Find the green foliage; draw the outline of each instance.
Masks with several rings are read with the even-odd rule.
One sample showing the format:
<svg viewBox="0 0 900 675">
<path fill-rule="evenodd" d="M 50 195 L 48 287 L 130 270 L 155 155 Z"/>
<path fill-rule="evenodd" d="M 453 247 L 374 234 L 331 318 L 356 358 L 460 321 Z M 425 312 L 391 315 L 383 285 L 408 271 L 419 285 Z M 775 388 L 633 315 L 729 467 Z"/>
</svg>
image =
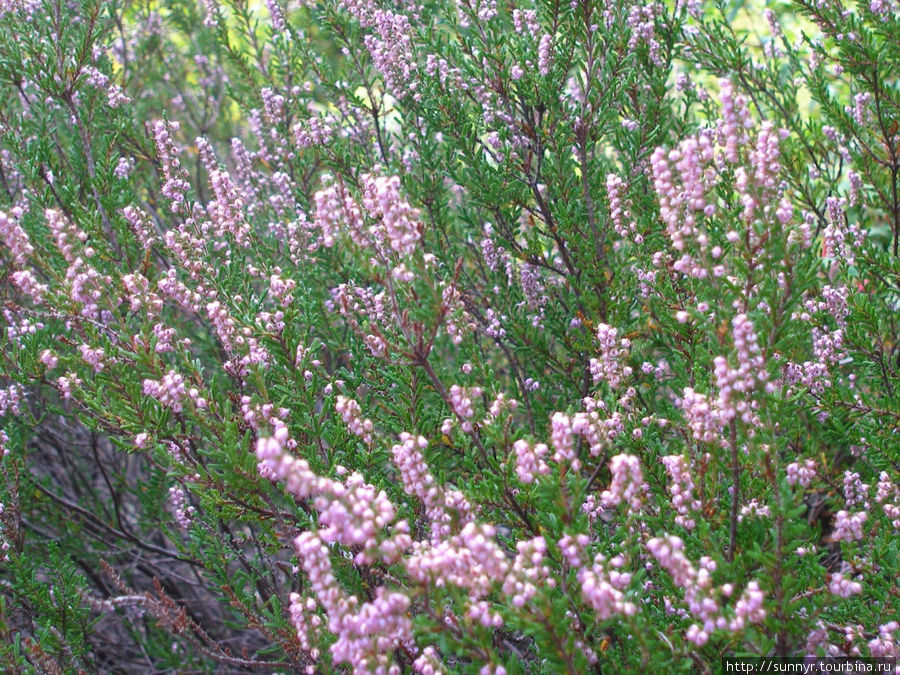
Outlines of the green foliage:
<svg viewBox="0 0 900 675">
<path fill-rule="evenodd" d="M 290 4 L 219 1 L 19 0 L 0 10 L 0 296 L 4 306 L 0 356 L 0 425 L 4 432 L 0 493 L 0 664 L 8 672 L 257 671 L 421 670 L 425 659 L 460 673 L 708 671 L 725 655 L 790 655 L 844 648 L 869 652 L 896 637 L 897 506 L 900 267 L 900 22 L 891 3 L 771 3 L 768 29 L 749 23 L 743 3 L 536 2 L 532 4 L 335 2 Z M 356 474 L 392 511 L 367 544 L 348 543 L 371 517 L 362 506 L 346 517 Z M 404 465 L 404 433 L 424 437 L 418 488 Z M 514 563 L 537 570 L 527 598 L 516 600 Z M 686 462 L 691 497 L 680 504 L 670 459 Z M 862 536 L 840 536 L 841 512 L 864 515 Z M 395 628 L 348 629 L 368 610 Z M 389 592 L 401 593 L 406 609 L 392 614 L 379 604 Z M 315 565 L 329 567 L 338 603 L 322 588 Z M 659 552 L 671 536 L 687 574 Z M 318 536 L 322 551 L 300 556 L 301 536 Z M 406 530 L 411 539 L 395 557 L 381 550 Z M 842 597 L 832 587 L 838 575 L 861 588 Z M 740 615 L 758 586 L 763 613 Z M 517 547 L 540 540 L 547 550 L 532 560 Z M 640 480 L 618 473 L 619 461 L 635 461 Z M 691 161 L 699 166 L 696 191 L 687 195 Z M 795 478 L 807 459 L 815 463 L 808 481 Z M 282 453 L 266 464 L 268 441 Z M 416 576 L 432 555 L 436 571 Z M 630 484 L 640 503 L 621 497 Z"/>
</svg>

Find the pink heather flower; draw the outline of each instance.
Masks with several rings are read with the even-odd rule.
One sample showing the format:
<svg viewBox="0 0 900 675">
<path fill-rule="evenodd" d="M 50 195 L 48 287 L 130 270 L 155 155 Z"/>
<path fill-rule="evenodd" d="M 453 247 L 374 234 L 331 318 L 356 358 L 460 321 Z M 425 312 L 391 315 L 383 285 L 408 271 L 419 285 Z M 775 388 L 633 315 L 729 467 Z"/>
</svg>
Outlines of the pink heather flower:
<svg viewBox="0 0 900 675">
<path fill-rule="evenodd" d="M 694 497 L 695 486 L 687 459 L 682 455 L 670 455 L 662 458 L 662 462 L 666 469 L 671 479 L 669 490 L 672 497 L 672 504 L 677 514 L 675 522 L 688 530 L 692 530 L 696 523 L 688 514 L 701 510 L 701 501 Z"/>
<path fill-rule="evenodd" d="M 446 311 L 446 318 L 445 329 L 455 346 L 461 344 L 466 335 L 473 333 L 477 327 L 471 316 L 465 308 L 461 294 L 454 284 L 449 284 L 442 290 L 442 301 Z"/>
<path fill-rule="evenodd" d="M 207 213 L 212 223 L 218 246 L 223 247 L 228 246 L 224 242 L 227 235 L 231 235 L 238 246 L 245 248 L 250 247 L 250 226 L 246 219 L 246 209 L 240 191 L 233 181 L 229 172 L 219 169 L 215 169 L 210 172 L 209 182 L 215 199 L 210 200 L 207 206 Z"/>
<path fill-rule="evenodd" d="M 877 502 L 881 503 L 897 493 L 897 486 L 891 479 L 889 475 L 886 471 L 882 471 L 879 475 L 879 481 L 877 485 L 876 500 Z"/>
<path fill-rule="evenodd" d="M 347 596 L 338 583 L 332 571 L 329 549 L 316 532 L 304 532 L 294 541 L 297 553 L 319 602 L 328 615 L 328 629 L 337 635 L 337 641 L 330 647 L 334 663 L 348 663 L 356 671 L 374 671 L 387 672 L 391 652 L 402 643 L 408 642 L 412 637 L 412 626 L 407 614 L 410 599 L 402 593 L 388 591 L 383 587 L 377 587 L 374 601 L 360 605 L 358 597 Z M 305 626 L 295 624 L 299 631 Z"/>
<path fill-rule="evenodd" d="M 294 458 L 286 450 L 296 446 L 283 423 L 277 423 L 272 436 L 258 438 L 256 451 L 259 472 L 264 477 L 274 481 L 284 481 L 286 490 L 300 500 L 312 498 L 319 515 L 319 522 L 323 527 L 315 534 L 321 541 L 329 543 L 337 542 L 345 546 L 358 547 L 359 551 L 354 558 L 357 564 L 371 564 L 377 557 L 386 562 L 394 562 L 411 544 L 406 522 L 398 521 L 390 537 L 383 537 L 382 530 L 394 520 L 396 511 L 384 492 L 366 483 L 359 473 L 353 472 L 342 482 L 318 476 L 312 472 L 307 461 Z"/>
<path fill-rule="evenodd" d="M 6 307 L 1 311 L 6 322 L 6 330 L 7 336 L 11 342 L 18 346 L 22 345 L 21 338 L 26 335 L 33 335 L 39 330 L 45 327 L 45 323 L 37 322 L 13 312 L 10 307 Z"/>
<path fill-rule="evenodd" d="M 501 665 L 487 664 L 479 670 L 479 675 L 507 675 L 507 670 Z"/>
<path fill-rule="evenodd" d="M 421 237 L 419 218 L 419 212 L 400 197 L 400 176 L 389 177 L 366 175 L 363 178 L 363 206 L 372 218 L 380 219 L 383 233 L 392 250 L 402 255 L 409 255 L 414 252 Z"/>
<path fill-rule="evenodd" d="M 636 604 L 626 601 L 622 589 L 627 587 L 631 580 L 631 573 L 621 573 L 616 569 L 624 563 L 620 556 L 608 561 L 603 555 L 598 553 L 590 567 L 584 566 L 578 570 L 577 577 L 585 602 L 593 608 L 600 620 L 606 620 L 615 615 L 632 616 L 637 612 Z"/>
<path fill-rule="evenodd" d="M 808 487 L 815 476 L 815 461 L 808 459 L 801 464 L 798 462 L 793 462 L 786 467 L 787 476 L 786 477 L 788 484 L 793 485 L 798 484 L 804 488 Z"/>
<path fill-rule="evenodd" d="M 763 605 L 764 595 L 755 581 L 750 581 L 740 599 L 735 603 L 734 616 L 730 619 L 724 615 L 719 598 L 733 595 L 734 587 L 728 583 L 716 589 L 712 583 L 712 574 L 716 568 L 716 562 L 707 557 L 701 557 L 699 567 L 695 567 L 684 553 L 684 543 L 679 537 L 669 536 L 651 539 L 647 543 L 647 548 L 662 568 L 670 574 L 674 583 L 684 589 L 684 598 L 690 613 L 703 622 L 690 628 L 687 638 L 696 644 L 704 644 L 714 630 L 741 631 L 747 623 L 758 623 L 764 620 L 766 615 Z"/>
<path fill-rule="evenodd" d="M 411 94 L 416 99 L 414 73 L 417 67 L 412 45 L 412 28 L 408 17 L 388 10 L 378 10 L 359 16 L 361 24 L 373 28 L 373 34 L 364 36 L 363 41 L 372 58 L 373 65 L 383 76 L 386 88 L 398 99 Z"/>
<path fill-rule="evenodd" d="M 499 613 L 490 611 L 490 605 L 485 601 L 478 601 L 470 603 L 465 615 L 471 621 L 488 628 L 493 627 L 500 628 L 503 623 L 502 618 Z"/>
<path fill-rule="evenodd" d="M 629 210 L 629 205 L 623 197 L 626 187 L 625 181 L 615 173 L 607 174 L 606 183 L 607 196 L 610 206 L 610 215 L 614 228 L 618 235 L 624 239 L 628 237 L 630 233 L 624 221 L 632 216 Z"/>
<path fill-rule="evenodd" d="M 180 152 L 172 137 L 172 133 L 178 131 L 179 123 L 160 120 L 154 124 L 153 131 L 161 168 L 164 180 L 162 191 L 163 196 L 170 200 L 173 212 L 180 213 L 185 209 L 186 201 L 186 196 L 190 186 L 186 179 L 186 171 L 182 168 L 178 156 Z"/>
<path fill-rule="evenodd" d="M 57 387 L 59 390 L 63 399 L 71 399 L 72 395 L 73 389 L 81 385 L 82 381 L 75 373 L 69 372 L 57 380 Z"/>
<path fill-rule="evenodd" d="M 475 387 L 466 389 L 457 385 L 452 385 L 449 393 L 450 397 L 450 406 L 460 421 L 462 430 L 468 433 L 472 431 L 474 427 L 470 421 L 474 415 L 473 399 L 481 398 L 482 392 L 481 388 Z"/>
<path fill-rule="evenodd" d="M 135 273 L 122 276 L 122 281 L 126 291 L 126 297 L 129 303 L 129 309 L 133 312 L 140 311 L 143 307 L 147 317 L 152 317 L 157 315 L 162 311 L 163 302 L 160 296 L 150 290 L 150 283 L 144 276 L 139 273 Z"/>
<path fill-rule="evenodd" d="M 258 466 L 259 473 L 264 477 L 272 481 L 285 480 L 287 490 L 299 500 L 307 499 L 310 495 L 317 477 L 310 469 L 308 463 L 303 460 L 296 460 L 285 452 L 292 444 L 287 427 L 283 423 L 275 426 L 272 436 L 258 438 L 255 453 L 259 461 Z"/>
<path fill-rule="evenodd" d="M 187 503 L 187 499 L 185 491 L 179 486 L 174 486 L 169 489 L 169 507 L 179 528 L 185 531 L 189 529 L 195 512 L 195 508 Z"/>
<path fill-rule="evenodd" d="M 694 438 L 704 442 L 715 442 L 720 440 L 721 430 L 730 421 L 736 418 L 749 425 L 754 424 L 756 417 L 753 412 L 752 395 L 758 385 L 766 382 L 768 378 L 753 325 L 745 314 L 739 314 L 732 320 L 733 336 L 738 365 L 733 368 L 725 357 L 719 356 L 714 358 L 714 374 L 719 391 L 717 397 L 712 400 L 705 395 L 694 392 L 692 388 L 685 388 L 680 406 L 684 411 Z"/>
<path fill-rule="evenodd" d="M 861 482 L 859 474 L 855 472 L 845 471 L 843 482 L 845 501 L 847 508 L 860 505 L 867 510 L 870 506 L 868 500 L 869 485 Z"/>
<path fill-rule="evenodd" d="M 17 416 L 22 414 L 20 403 L 25 396 L 25 392 L 23 387 L 17 383 L 12 383 L 7 387 L 0 390 L 0 417 L 8 413 Z"/>
<path fill-rule="evenodd" d="M 188 388 L 182 375 L 174 370 L 169 370 L 160 381 L 149 379 L 143 379 L 143 393 L 156 399 L 164 406 L 169 408 L 177 413 L 183 411 L 183 402 L 190 399 L 199 410 L 208 406 L 206 400 L 199 396 L 199 392 L 195 387 Z"/>
<path fill-rule="evenodd" d="M 271 23 L 275 32 L 283 32 L 286 27 L 286 21 L 283 9 L 277 0 L 266 0 L 266 4 L 269 11 Z"/>
<path fill-rule="evenodd" d="M 495 340 L 500 340 L 506 336 L 506 331 L 503 327 L 503 322 L 507 320 L 507 316 L 496 311 L 492 308 L 485 309 L 485 317 L 487 324 L 484 331 L 487 335 Z"/>
<path fill-rule="evenodd" d="M 495 583 L 502 582 L 509 570 L 509 563 L 503 551 L 494 541 L 495 527 L 485 524 L 480 524 L 470 521 L 458 534 L 433 545 L 414 543 L 412 555 L 406 560 L 406 569 L 412 579 L 421 583 L 430 582 L 440 587 L 450 584 L 470 591 L 471 597 L 476 598 L 484 597 Z"/>
<path fill-rule="evenodd" d="M 520 439 L 515 442 L 513 447 L 516 455 L 516 469 L 519 480 L 523 483 L 528 484 L 533 483 L 538 475 L 545 475 L 549 473 L 549 467 L 543 459 L 548 452 L 548 448 L 546 444 L 532 444 L 527 441 Z"/>
<path fill-rule="evenodd" d="M 730 400 L 730 395 L 723 396 L 722 391 L 727 389 L 742 393 L 750 392 L 756 382 L 766 382 L 767 374 L 753 324 L 745 314 L 738 314 L 732 321 L 733 340 L 737 358 L 737 369 L 728 369 L 717 367 L 716 372 L 717 384 L 720 388 L 720 400 Z"/>
<path fill-rule="evenodd" d="M 503 583 L 502 589 L 504 594 L 511 597 L 513 606 L 520 608 L 526 606 L 537 593 L 539 586 L 544 585 L 549 588 L 555 588 L 556 583 L 554 579 L 550 577 L 550 568 L 544 564 L 547 548 L 543 537 L 538 536 L 533 539 L 520 541 L 516 543 L 517 553 L 513 566 Z"/>
<path fill-rule="evenodd" d="M 892 503 L 888 503 L 888 500 L 897 499 L 900 495 L 896 483 L 892 481 L 889 475 L 886 471 L 882 471 L 879 475 L 879 480 L 877 484 L 876 501 L 882 505 L 883 510 L 888 518 L 891 519 L 894 529 L 900 529 L 900 505 Z"/>
<path fill-rule="evenodd" d="M 186 397 L 186 389 L 183 378 L 179 373 L 170 370 L 164 377 L 162 381 L 157 381 L 150 379 L 143 380 L 143 393 L 159 400 L 164 406 L 172 408 L 176 412 L 182 411 L 182 399 Z"/>
<path fill-rule="evenodd" d="M 767 518 L 771 516 L 771 509 L 766 505 L 760 504 L 758 498 L 753 498 L 746 504 L 742 506 L 738 518 L 738 522 L 742 522 L 747 517 Z"/>
<path fill-rule="evenodd" d="M 169 353 L 175 350 L 174 342 L 176 335 L 175 329 L 167 327 L 164 324 L 158 323 L 153 325 L 153 334 L 156 340 L 155 353 Z"/>
<path fill-rule="evenodd" d="M 871 656 L 877 658 L 896 658 L 900 653 L 900 649 L 898 649 L 898 640 L 896 634 L 900 628 L 900 624 L 895 620 L 879 626 L 877 637 L 869 641 L 868 644 Z"/>
<path fill-rule="evenodd" d="M 896 1 L 888 0 L 871 0 L 869 4 L 870 10 L 875 14 L 880 16 L 887 17 L 893 12 L 895 13 L 900 11 L 900 6 Z"/>
<path fill-rule="evenodd" d="M 296 141 L 299 146 L 303 148 L 319 146 L 323 147 L 327 145 L 333 136 L 336 123 L 334 115 L 325 115 L 323 116 L 312 116 L 295 124 L 292 130 Z"/>
<path fill-rule="evenodd" d="M 388 499 L 385 492 L 365 483 L 361 474 L 354 472 L 343 482 L 319 480 L 319 495 L 315 497 L 314 502 L 319 514 L 319 523 L 325 527 L 319 530 L 320 536 L 325 543 L 338 542 L 346 546 L 360 546 L 364 551 L 356 556 L 357 564 L 371 562 L 370 552 L 374 550 L 378 543 L 378 535 L 382 529 L 394 520 L 395 508 Z"/>
<path fill-rule="evenodd" d="M 6 212 L 0 211 L 0 238 L 12 254 L 14 263 L 19 266 L 25 265 L 27 258 L 34 252 L 27 234 L 18 223 L 18 219 L 13 216 L 9 216 Z"/>
<path fill-rule="evenodd" d="M 586 410 L 566 418 L 572 434 L 583 437 L 588 443 L 590 454 L 596 457 L 605 451 L 610 445 L 612 441 L 625 431 L 622 413 L 617 411 L 605 418 L 600 415 L 606 412 L 606 404 L 601 400 L 587 397 L 582 400 Z M 619 404 L 625 405 L 634 396 L 635 391 L 629 387 Z"/>
<path fill-rule="evenodd" d="M 256 313 L 255 324 L 258 327 L 262 327 L 265 332 L 270 333 L 281 333 L 284 329 L 286 325 L 284 320 L 285 316 L 283 311 L 279 309 L 274 312 L 263 311 Z M 259 342 L 258 338 L 247 338 L 248 346 L 252 340 L 259 352 L 260 359 L 258 362 L 264 365 L 268 365 L 268 352 Z M 246 327 L 243 332 L 246 332 Z"/>
<path fill-rule="evenodd" d="M 25 18 L 29 22 L 33 20 L 35 14 L 42 6 L 40 0 L 4 0 L 0 5 L 0 19 L 6 14 L 13 12 L 22 12 L 21 18 Z"/>
<path fill-rule="evenodd" d="M 512 14 L 514 29 L 517 34 L 534 36 L 540 32 L 540 25 L 537 16 L 537 10 L 525 10 L 515 9 Z"/>
<path fill-rule="evenodd" d="M 641 44 L 647 45 L 650 60 L 658 66 L 663 67 L 663 59 L 660 53 L 661 46 L 655 34 L 656 18 L 662 11 L 662 5 L 658 3 L 648 3 L 631 5 L 626 22 L 631 31 L 628 47 L 630 51 L 635 49 Z"/>
<path fill-rule="evenodd" d="M 0 562 L 8 560 L 8 552 L 11 547 L 11 545 L 7 538 L 7 535 L 4 528 L 0 525 Z M 0 502 L 0 515 L 1 517 L 5 510 L 5 505 Z"/>
<path fill-rule="evenodd" d="M 112 108 L 116 108 L 128 103 L 130 103 L 130 98 L 126 96 L 119 85 L 110 82 L 110 78 L 92 66 L 87 66 L 84 71 L 87 75 L 86 83 L 90 86 L 102 90 L 106 92 L 108 105 Z"/>
<path fill-rule="evenodd" d="M 333 620 L 337 623 L 345 605 L 344 594 L 333 575 L 328 549 L 314 531 L 307 531 L 298 536 L 294 542 L 297 553 L 319 602 L 327 612 L 333 616 Z"/>
<path fill-rule="evenodd" d="M 541 38 L 538 47 L 538 69 L 541 76 L 545 77 L 549 74 L 552 63 L 552 55 L 553 39 L 550 34 L 544 33 Z"/>
<path fill-rule="evenodd" d="M 862 591 L 862 587 L 860 583 L 847 579 L 841 573 L 836 573 L 831 575 L 829 583 L 829 591 L 834 595 L 844 598 L 848 598 L 853 595 L 858 594 Z"/>
<path fill-rule="evenodd" d="M 757 581 L 750 581 L 741 597 L 735 604 L 735 618 L 729 623 L 729 630 L 736 632 L 741 630 L 749 623 L 760 623 L 766 618 L 766 612 L 763 606 L 765 595 L 760 589 Z"/>
<path fill-rule="evenodd" d="M 707 267 L 699 264 L 688 250 L 689 244 L 696 242 L 702 251 L 708 243 L 708 237 L 700 228 L 700 216 L 710 217 L 715 214 L 715 205 L 707 201 L 707 194 L 714 186 L 712 173 L 704 169 L 714 161 L 714 140 L 708 132 L 684 140 L 677 148 L 669 151 L 662 147 L 657 147 L 650 158 L 655 191 L 660 205 L 660 214 L 673 248 L 683 254 L 672 266 L 680 273 L 691 277 L 702 278 L 708 276 Z"/>
<path fill-rule="evenodd" d="M 431 524 L 431 538 L 434 543 L 443 540 L 451 534 L 451 526 L 455 516 L 461 520 L 471 519 L 472 507 L 461 493 L 454 490 L 446 491 L 438 485 L 430 471 L 422 453 L 428 444 L 424 437 L 402 432 L 400 436 L 400 443 L 392 446 L 392 455 L 395 463 L 400 470 L 402 482 L 407 493 L 418 498 L 426 508 L 426 514 Z"/>
<path fill-rule="evenodd" d="M 85 263 L 79 256 L 72 263 L 66 272 L 66 282 L 69 289 L 69 296 L 74 303 L 81 304 L 80 315 L 95 320 L 100 318 L 99 301 L 108 295 L 108 289 L 112 282 L 111 277 L 100 275 L 96 270 Z"/>
<path fill-rule="evenodd" d="M 500 258 L 505 251 L 502 247 L 497 247 L 491 237 L 494 229 L 490 223 L 485 223 L 483 227 L 484 237 L 480 243 L 482 253 L 485 263 L 491 271 L 496 271 L 501 261 Z"/>
<path fill-rule="evenodd" d="M 39 283 L 30 270 L 16 270 L 11 276 L 13 282 L 22 292 L 31 297 L 35 304 L 41 304 L 45 294 L 48 290 L 47 284 Z"/>
<path fill-rule="evenodd" d="M 297 637 L 302 649 L 310 654 L 310 658 L 317 659 L 321 653 L 315 645 L 319 642 L 323 623 L 322 618 L 316 613 L 317 605 L 314 599 L 308 597 L 306 598 L 297 593 L 291 593 L 289 597 L 290 602 L 289 609 L 291 621 L 297 630 Z"/>
<path fill-rule="evenodd" d="M 707 643 L 709 638 L 709 634 L 699 626 L 696 624 L 692 624 L 688 629 L 685 635 L 685 638 L 694 645 L 700 647 Z"/>
<path fill-rule="evenodd" d="M 45 365 L 48 370 L 53 370 L 58 364 L 58 357 L 51 350 L 47 349 L 42 351 L 39 357 L 39 361 Z"/>
<path fill-rule="evenodd" d="M 371 446 L 374 440 L 373 433 L 373 424 L 371 420 L 363 418 L 361 408 L 355 400 L 339 395 L 336 399 L 335 406 L 335 410 L 340 414 L 342 419 L 347 426 L 351 433 L 361 438 L 367 445 Z"/>
<path fill-rule="evenodd" d="M 844 541 L 849 542 L 861 540 L 864 536 L 863 527 L 868 517 L 867 513 L 862 511 L 851 514 L 843 509 L 837 512 L 835 519 L 834 530 L 831 536 L 833 541 Z"/>
<path fill-rule="evenodd" d="M 388 344 L 380 335 L 369 334 L 364 337 L 364 342 L 372 354 L 374 356 L 378 358 L 386 358 L 388 350 Z"/>
<path fill-rule="evenodd" d="M 811 312 L 822 311 L 827 312 L 837 325 L 842 328 L 846 326 L 846 320 L 850 310 L 848 304 L 849 289 L 846 287 L 837 288 L 830 285 L 825 285 L 821 291 L 822 301 L 809 300 L 805 306 L 807 310 Z"/>
<path fill-rule="evenodd" d="M 573 535 L 565 534 L 558 542 L 562 556 L 571 567 L 580 567 L 585 557 L 585 548 L 590 540 L 588 536 L 584 534 Z"/>
<path fill-rule="evenodd" d="M 116 358 L 108 358 L 102 348 L 91 348 L 89 345 L 83 344 L 78 347 L 82 357 L 85 362 L 92 367 L 94 373 L 100 373 L 105 369 L 106 365 L 110 365 L 116 363 Z"/>
<path fill-rule="evenodd" d="M 96 68 L 92 66 L 87 66 L 83 72 L 87 75 L 86 80 L 87 84 L 93 87 L 104 89 L 108 87 L 109 83 L 109 78 Z"/>
<path fill-rule="evenodd" d="M 337 642 L 331 647 L 334 663 L 348 663 L 354 668 L 354 672 L 364 672 L 369 670 L 369 665 L 388 664 L 391 650 L 412 639 L 412 625 L 408 611 L 410 600 L 405 594 L 379 587 L 372 602 L 363 604 L 357 613 L 346 613 L 340 620 Z M 334 631 L 335 623 L 332 619 L 329 627 Z"/>
<path fill-rule="evenodd" d="M 631 375 L 632 368 L 621 363 L 627 355 L 632 343 L 626 338 L 618 339 L 618 330 L 606 324 L 602 323 L 597 326 L 597 338 L 600 344 L 600 359 L 590 359 L 590 370 L 595 384 L 605 380 L 612 389 L 617 389 L 623 380 Z"/>
<path fill-rule="evenodd" d="M 107 102 L 110 108 L 118 108 L 131 103 L 131 98 L 127 96 L 118 84 L 112 84 L 107 91 Z"/>
<path fill-rule="evenodd" d="M 422 452 L 428 446 L 428 441 L 422 436 L 415 437 L 404 431 L 400 436 L 400 444 L 394 445 L 392 451 L 395 464 L 400 468 L 402 481 L 408 494 L 419 497 L 423 503 L 429 506 L 435 503 L 436 488 L 434 479 L 427 467 Z"/>
<path fill-rule="evenodd" d="M 850 185 L 850 189 L 848 198 L 848 202 L 851 207 L 859 205 L 861 198 L 861 193 L 863 189 L 863 184 L 862 177 L 857 172 L 850 170 L 848 173 L 848 180 Z"/>
<path fill-rule="evenodd" d="M 437 651 L 433 646 L 428 646 L 422 650 L 422 652 L 413 663 L 413 670 L 421 675 L 441 675 L 444 670 L 439 660 Z"/>
<path fill-rule="evenodd" d="M 524 263 L 521 267 L 520 274 L 520 280 L 523 293 L 527 307 L 533 311 L 540 311 L 548 300 L 540 273 L 537 267 L 528 263 Z"/>
<path fill-rule="evenodd" d="M 283 420 L 288 417 L 288 411 L 281 409 L 276 411 L 273 404 L 269 403 L 253 403 L 250 396 L 244 395 L 241 399 L 241 413 L 244 420 L 248 424 L 255 430 L 259 431 L 263 425 L 270 425 L 277 430 L 276 434 L 287 433 Z"/>
<path fill-rule="evenodd" d="M 640 509 L 642 504 L 642 494 L 644 490 L 643 477 L 638 458 L 631 455 L 621 454 L 613 457 L 610 461 L 610 470 L 612 474 L 612 482 L 609 488 L 601 494 L 601 502 L 604 508 L 611 509 L 623 501 L 628 502 L 630 511 L 636 511 Z"/>
<path fill-rule="evenodd" d="M 823 624 L 821 621 L 817 621 L 817 628 L 813 630 L 807 635 L 805 649 L 806 647 L 806 654 L 810 656 L 817 656 L 819 646 L 823 644 L 827 644 L 828 633 Z"/>
<path fill-rule="evenodd" d="M 575 457 L 575 440 L 573 431 L 571 418 L 567 415 L 560 412 L 555 412 L 551 419 L 551 442 L 554 449 L 553 461 L 557 463 L 570 462 L 573 470 L 578 471 L 581 465 L 579 460 Z"/>
<path fill-rule="evenodd" d="M 498 419 L 505 410 L 513 414 L 518 408 L 519 402 L 515 399 L 507 397 L 505 393 L 499 392 L 489 406 L 487 414 L 483 422 L 486 425 L 491 423 Z"/>
<path fill-rule="evenodd" d="M 269 202 L 280 218 L 289 217 L 304 217 L 303 213 L 299 208 L 294 194 L 297 187 L 292 178 L 284 172 L 277 171 L 269 178 L 276 192 L 269 197 Z M 250 176 L 238 174 L 237 178 L 243 192 L 245 201 L 249 201 L 248 213 L 255 212 L 256 208 L 258 191 Z M 252 166 L 241 167 L 241 171 L 252 174 L 253 172 Z M 240 141 L 238 139 L 233 139 L 233 144 Z M 247 152 L 242 147 L 240 152 Z"/>
<path fill-rule="evenodd" d="M 855 252 L 861 246 L 866 235 L 865 230 L 861 229 L 858 224 L 845 219 L 847 202 L 842 198 L 831 196 L 826 199 L 827 223 L 822 232 L 823 239 L 822 252 L 824 257 L 832 259 L 835 267 L 840 262 L 848 266 L 855 265 Z"/>
<path fill-rule="evenodd" d="M 329 174 L 324 174 L 322 178 L 323 188 L 315 193 L 313 199 L 316 207 L 315 224 L 321 231 L 321 245 L 327 248 L 334 246 L 342 231 L 346 230 L 354 242 L 360 246 L 366 246 L 368 242 L 365 234 L 362 211 L 344 186 L 343 182 L 334 183 L 334 178 Z"/>
<path fill-rule="evenodd" d="M 754 215 L 762 204 L 757 202 L 761 195 L 763 199 L 770 198 L 775 195 L 779 180 L 779 175 L 781 171 L 779 147 L 780 139 L 787 137 L 787 131 L 777 130 L 771 122 L 764 122 L 761 126 L 758 134 L 756 146 L 750 154 L 750 165 L 752 169 L 752 181 L 744 168 L 739 169 L 742 174 L 736 177 L 736 185 L 742 203 L 744 207 L 743 217 L 746 223 L 752 222 Z"/>
<path fill-rule="evenodd" d="M 851 115 L 858 126 L 862 127 L 866 126 L 870 119 L 871 95 L 869 92 L 860 92 L 855 95 L 853 99 L 854 105 L 845 110 Z"/>
<path fill-rule="evenodd" d="M 237 331 L 234 320 L 231 316 L 228 309 L 218 300 L 207 303 L 205 308 L 208 316 L 224 348 L 230 352 L 236 349 Z"/>
<path fill-rule="evenodd" d="M 128 178 L 135 165 L 135 162 L 134 158 L 130 158 L 120 157 L 114 170 L 114 175 L 118 178 L 124 180 Z"/>
<path fill-rule="evenodd" d="M 149 215 L 139 208 L 133 206 L 129 206 L 122 209 L 122 214 L 146 252 L 148 251 L 158 239 L 156 232 Z"/>
<path fill-rule="evenodd" d="M 725 157 L 728 162 L 735 163 L 739 162 L 738 150 L 749 142 L 749 137 L 746 130 L 752 126 L 750 116 L 745 97 L 741 95 L 735 95 L 734 86 L 730 80 L 722 79 L 720 83 L 723 122 L 720 127 L 719 134 L 720 139 L 719 144 L 725 147 Z"/>
</svg>

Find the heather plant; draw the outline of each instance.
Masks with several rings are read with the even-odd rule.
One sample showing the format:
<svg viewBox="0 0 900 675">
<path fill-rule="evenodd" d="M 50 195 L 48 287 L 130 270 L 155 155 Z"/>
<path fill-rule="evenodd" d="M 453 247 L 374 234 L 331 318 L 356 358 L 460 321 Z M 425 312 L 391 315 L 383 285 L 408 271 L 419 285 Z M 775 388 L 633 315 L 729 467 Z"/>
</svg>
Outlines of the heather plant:
<svg viewBox="0 0 900 675">
<path fill-rule="evenodd" d="M 722 655 L 897 656 L 900 504 L 898 295 L 900 223 L 900 20 L 890 2 L 774 4 L 744 23 L 737 5 L 691 2 L 384 3 L 353 0 L 292 3 L 25 0 L 0 3 L 0 292 L 4 297 L 0 395 L 1 660 L 9 672 L 555 672 L 713 671 Z"/>
</svg>

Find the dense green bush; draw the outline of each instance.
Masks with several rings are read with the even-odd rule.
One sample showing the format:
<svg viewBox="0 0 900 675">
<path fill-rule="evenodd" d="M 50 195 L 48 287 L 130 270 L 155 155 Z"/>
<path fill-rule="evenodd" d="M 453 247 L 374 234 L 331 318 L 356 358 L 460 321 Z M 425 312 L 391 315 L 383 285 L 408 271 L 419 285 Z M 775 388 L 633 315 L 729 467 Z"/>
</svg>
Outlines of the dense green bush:
<svg viewBox="0 0 900 675">
<path fill-rule="evenodd" d="M 443 3 L 224 1 L 0 0 L 0 343 L 0 502 L 0 661 L 5 672 L 555 672 L 714 671 L 725 655 L 897 656 L 900 385 L 900 8 L 889 0 L 794 2 L 753 9 L 708 2 Z"/>
</svg>

